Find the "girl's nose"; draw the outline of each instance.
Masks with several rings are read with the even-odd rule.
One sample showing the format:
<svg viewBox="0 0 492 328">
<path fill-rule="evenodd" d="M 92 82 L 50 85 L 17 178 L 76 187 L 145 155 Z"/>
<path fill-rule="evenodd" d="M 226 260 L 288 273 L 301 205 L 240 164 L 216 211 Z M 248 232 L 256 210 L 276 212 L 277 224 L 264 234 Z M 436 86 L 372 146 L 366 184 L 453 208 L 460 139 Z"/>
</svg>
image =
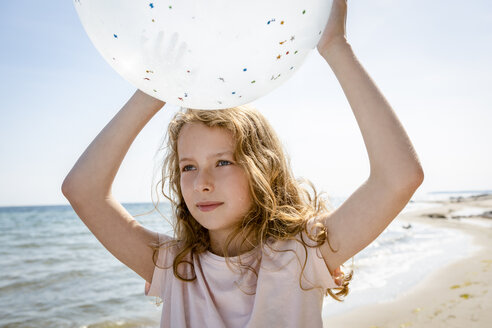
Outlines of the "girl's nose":
<svg viewBox="0 0 492 328">
<path fill-rule="evenodd" d="M 195 181 L 194 189 L 198 192 L 210 192 L 214 190 L 214 186 L 213 179 L 212 175 L 206 170 L 200 170 L 197 175 Z"/>
</svg>

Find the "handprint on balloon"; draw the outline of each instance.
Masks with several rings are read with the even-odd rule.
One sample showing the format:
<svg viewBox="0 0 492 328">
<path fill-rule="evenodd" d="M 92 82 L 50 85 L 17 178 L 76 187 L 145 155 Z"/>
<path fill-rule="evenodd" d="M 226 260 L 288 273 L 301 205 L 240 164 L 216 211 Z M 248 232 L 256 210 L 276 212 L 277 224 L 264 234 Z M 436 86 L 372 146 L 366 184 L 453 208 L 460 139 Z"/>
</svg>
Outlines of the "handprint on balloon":
<svg viewBox="0 0 492 328">
<path fill-rule="evenodd" d="M 143 29 L 140 40 L 140 49 L 142 53 L 143 62 L 148 64 L 149 66 L 146 71 L 154 73 L 159 77 L 173 76 L 173 82 L 176 83 L 175 77 L 177 77 L 184 82 L 187 78 L 187 71 L 189 74 L 189 68 L 185 68 L 186 56 L 190 51 L 186 42 L 180 40 L 177 32 L 171 33 L 166 33 L 162 30 L 150 30 L 150 31 Z M 154 67 L 158 67 L 160 71 L 156 72 Z"/>
</svg>

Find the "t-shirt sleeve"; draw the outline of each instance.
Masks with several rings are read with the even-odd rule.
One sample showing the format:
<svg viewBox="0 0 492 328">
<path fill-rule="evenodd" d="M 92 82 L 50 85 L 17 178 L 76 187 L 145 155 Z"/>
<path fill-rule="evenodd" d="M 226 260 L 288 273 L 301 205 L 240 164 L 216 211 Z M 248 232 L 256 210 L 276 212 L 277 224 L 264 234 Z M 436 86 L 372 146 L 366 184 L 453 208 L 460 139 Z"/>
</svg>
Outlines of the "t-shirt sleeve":
<svg viewBox="0 0 492 328">
<path fill-rule="evenodd" d="M 322 289 L 334 288 L 339 287 L 335 282 L 327 266 L 321 253 L 320 247 L 312 247 L 306 246 L 307 250 L 307 258 L 305 270 L 305 276 L 307 280 L 311 282 L 315 285 L 321 285 Z M 306 243 L 311 246 L 314 246 L 316 243 L 309 238 L 305 233 L 303 238 Z M 315 218 L 309 220 L 307 225 L 308 229 L 314 229 Z M 315 232 L 314 230 L 311 230 L 311 234 Z"/>
<path fill-rule="evenodd" d="M 339 287 L 335 282 L 329 271 L 327 266 L 323 258 L 319 247 L 307 247 L 308 256 L 306 264 L 306 276 L 311 278 L 316 282 L 320 284 L 323 289 L 334 288 Z"/>
<path fill-rule="evenodd" d="M 172 265 L 173 257 L 171 253 L 172 246 L 169 245 L 165 242 L 172 241 L 172 238 L 164 234 L 159 233 L 159 244 L 166 243 L 160 247 L 158 257 L 156 263 L 158 264 L 154 268 L 153 278 L 151 283 L 145 281 L 145 296 L 151 296 L 162 297 L 167 276 L 170 271 L 172 275 Z"/>
</svg>

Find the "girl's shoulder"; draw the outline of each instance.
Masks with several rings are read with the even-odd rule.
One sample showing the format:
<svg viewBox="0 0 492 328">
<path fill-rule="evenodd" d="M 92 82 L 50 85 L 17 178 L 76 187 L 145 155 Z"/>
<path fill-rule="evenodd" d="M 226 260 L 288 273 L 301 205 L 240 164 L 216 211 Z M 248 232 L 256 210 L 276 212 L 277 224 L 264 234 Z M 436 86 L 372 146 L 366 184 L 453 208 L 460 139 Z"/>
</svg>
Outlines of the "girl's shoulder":
<svg viewBox="0 0 492 328">
<path fill-rule="evenodd" d="M 320 287 L 324 290 L 338 287 L 335 282 L 325 262 L 318 245 L 307 236 L 305 232 L 300 232 L 294 239 L 282 240 L 270 240 L 270 243 L 263 247 L 262 256 L 261 267 L 267 269 L 268 272 L 282 271 L 289 275 L 293 274 L 292 278 L 298 282 L 300 277 L 303 288 L 313 288 Z"/>
<path fill-rule="evenodd" d="M 178 240 L 166 234 L 162 233 L 158 233 L 158 244 L 152 246 L 155 252 L 154 255 L 154 259 L 158 267 L 159 266 L 168 266 L 171 259 L 171 263 L 179 248 L 180 244 Z"/>
<path fill-rule="evenodd" d="M 168 244 L 170 244 L 177 241 L 176 239 L 169 235 L 164 233 L 159 233 L 158 231 L 159 242 L 160 246 L 158 247 L 164 246 Z"/>
</svg>

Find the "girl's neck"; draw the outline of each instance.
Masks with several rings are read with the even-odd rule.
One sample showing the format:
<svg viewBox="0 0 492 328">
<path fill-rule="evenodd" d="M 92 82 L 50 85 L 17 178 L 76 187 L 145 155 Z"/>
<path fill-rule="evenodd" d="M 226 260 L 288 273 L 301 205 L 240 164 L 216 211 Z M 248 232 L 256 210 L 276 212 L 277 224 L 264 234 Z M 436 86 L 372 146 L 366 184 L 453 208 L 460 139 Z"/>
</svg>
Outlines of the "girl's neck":
<svg viewBox="0 0 492 328">
<path fill-rule="evenodd" d="M 255 248 L 258 244 L 252 236 L 246 237 L 240 233 L 227 245 L 227 257 L 233 257 L 238 256 L 248 252 Z M 209 251 L 216 255 L 224 257 L 225 256 L 224 247 L 226 245 L 227 237 L 230 235 L 228 234 L 209 231 L 210 241 L 210 249 Z"/>
</svg>

